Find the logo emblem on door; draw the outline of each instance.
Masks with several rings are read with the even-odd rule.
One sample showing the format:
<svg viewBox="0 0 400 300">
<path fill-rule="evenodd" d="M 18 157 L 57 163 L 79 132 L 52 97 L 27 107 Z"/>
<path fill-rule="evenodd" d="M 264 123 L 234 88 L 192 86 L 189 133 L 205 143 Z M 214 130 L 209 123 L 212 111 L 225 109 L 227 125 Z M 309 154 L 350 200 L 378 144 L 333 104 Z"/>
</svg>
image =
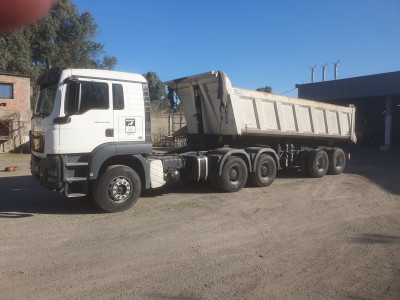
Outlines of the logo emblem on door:
<svg viewBox="0 0 400 300">
<path fill-rule="evenodd" d="M 129 118 L 131 119 L 125 119 L 125 132 L 128 133 L 135 133 L 136 131 L 135 119 L 133 118 Z"/>
</svg>

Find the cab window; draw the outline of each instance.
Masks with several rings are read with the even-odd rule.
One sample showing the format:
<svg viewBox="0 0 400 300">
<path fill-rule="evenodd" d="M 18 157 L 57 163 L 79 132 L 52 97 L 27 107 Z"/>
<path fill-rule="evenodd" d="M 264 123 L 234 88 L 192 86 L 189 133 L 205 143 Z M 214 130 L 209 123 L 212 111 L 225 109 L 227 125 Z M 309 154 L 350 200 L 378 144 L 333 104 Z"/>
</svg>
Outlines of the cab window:
<svg viewBox="0 0 400 300">
<path fill-rule="evenodd" d="M 116 110 L 123 110 L 124 108 L 124 99 L 123 88 L 121 84 L 112 84 L 113 100 L 113 109 Z"/>
<path fill-rule="evenodd" d="M 81 97 L 80 114 L 90 110 L 95 109 L 109 109 L 109 103 L 108 84 L 99 82 L 81 82 Z"/>
</svg>

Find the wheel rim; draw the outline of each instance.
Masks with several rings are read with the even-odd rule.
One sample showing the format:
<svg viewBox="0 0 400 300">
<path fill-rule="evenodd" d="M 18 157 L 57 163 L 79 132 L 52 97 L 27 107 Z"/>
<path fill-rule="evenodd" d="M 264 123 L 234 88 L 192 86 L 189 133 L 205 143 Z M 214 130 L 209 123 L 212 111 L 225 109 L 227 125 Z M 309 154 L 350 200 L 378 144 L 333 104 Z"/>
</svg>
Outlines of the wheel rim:
<svg viewBox="0 0 400 300">
<path fill-rule="evenodd" d="M 229 171 L 229 176 L 228 178 L 231 183 L 236 184 L 239 182 L 240 176 L 240 172 L 241 170 L 239 166 L 238 165 L 233 165 Z"/>
<path fill-rule="evenodd" d="M 342 155 L 338 155 L 336 158 L 336 161 L 335 166 L 337 169 L 341 169 L 344 165 L 344 157 Z"/>
<path fill-rule="evenodd" d="M 322 172 L 326 169 L 327 165 L 327 160 L 323 157 L 319 157 L 317 161 L 317 168 L 319 172 Z"/>
<path fill-rule="evenodd" d="M 131 186 L 129 179 L 123 176 L 119 176 L 119 177 L 114 178 L 111 182 L 108 187 L 108 191 L 109 195 L 113 201 L 119 203 L 123 202 L 128 199 L 132 191 Z"/>
<path fill-rule="evenodd" d="M 260 170 L 260 174 L 261 178 L 265 180 L 270 178 L 271 174 L 271 170 L 268 163 L 265 163 L 261 166 Z"/>
</svg>

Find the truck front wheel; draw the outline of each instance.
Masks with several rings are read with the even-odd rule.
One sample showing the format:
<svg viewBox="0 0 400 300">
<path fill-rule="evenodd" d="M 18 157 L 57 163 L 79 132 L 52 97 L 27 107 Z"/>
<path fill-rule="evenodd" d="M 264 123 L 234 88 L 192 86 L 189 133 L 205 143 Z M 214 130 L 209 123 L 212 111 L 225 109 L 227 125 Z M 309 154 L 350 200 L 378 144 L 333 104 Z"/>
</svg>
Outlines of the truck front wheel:
<svg viewBox="0 0 400 300">
<path fill-rule="evenodd" d="M 233 156 L 228 158 L 223 167 L 221 176 L 217 176 L 217 184 L 223 191 L 228 192 L 236 192 L 242 189 L 246 183 L 248 175 L 248 171 L 246 163 L 242 159 L 238 157 Z"/>
<path fill-rule="evenodd" d="M 114 165 L 106 168 L 106 169 L 96 181 L 93 187 L 93 196 L 96 203 L 101 209 L 107 212 L 118 212 L 126 210 L 133 206 L 139 197 L 141 192 L 141 183 L 140 178 L 136 172 L 132 168 L 121 165 Z"/>
<path fill-rule="evenodd" d="M 254 186 L 261 187 L 265 187 L 271 185 L 274 180 L 276 176 L 276 166 L 275 161 L 271 156 L 267 154 L 262 154 L 264 155 L 261 155 L 257 162 L 256 168 L 254 173 L 250 173 L 250 177 L 249 175 L 250 180 Z"/>
</svg>

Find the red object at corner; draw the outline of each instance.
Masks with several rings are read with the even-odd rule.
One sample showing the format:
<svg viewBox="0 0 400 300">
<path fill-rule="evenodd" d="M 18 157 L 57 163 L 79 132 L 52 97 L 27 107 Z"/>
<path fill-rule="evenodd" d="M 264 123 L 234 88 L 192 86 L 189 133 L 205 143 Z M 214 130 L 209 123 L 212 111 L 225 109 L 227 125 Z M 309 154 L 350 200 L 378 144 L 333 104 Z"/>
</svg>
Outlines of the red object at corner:
<svg viewBox="0 0 400 300">
<path fill-rule="evenodd" d="M 6 32 L 22 27 L 29 25 L 41 18 L 55 5 L 56 1 L 54 0 L 0 0 L 0 32 L 2 33 Z"/>
</svg>

